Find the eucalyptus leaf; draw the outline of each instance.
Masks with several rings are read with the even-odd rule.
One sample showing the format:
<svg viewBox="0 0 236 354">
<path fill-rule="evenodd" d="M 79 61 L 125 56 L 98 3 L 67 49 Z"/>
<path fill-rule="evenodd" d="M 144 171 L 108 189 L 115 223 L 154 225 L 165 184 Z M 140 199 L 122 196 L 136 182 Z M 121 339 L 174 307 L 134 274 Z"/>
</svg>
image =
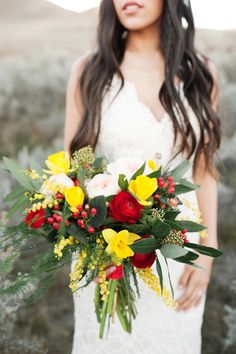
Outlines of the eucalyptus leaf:
<svg viewBox="0 0 236 354">
<path fill-rule="evenodd" d="M 175 244 L 164 244 L 160 249 L 161 253 L 165 258 L 169 258 L 174 259 L 183 256 L 188 253 L 188 250 L 187 250 L 180 246 Z"/>
<path fill-rule="evenodd" d="M 185 160 L 182 162 L 175 168 L 168 173 L 170 175 L 174 178 L 175 181 L 177 181 L 187 172 L 191 165 L 190 161 L 186 160 Z"/>
<path fill-rule="evenodd" d="M 15 188 L 4 198 L 4 202 L 9 202 L 14 201 L 24 195 L 27 190 L 23 187 L 21 186 L 19 186 Z"/>
</svg>

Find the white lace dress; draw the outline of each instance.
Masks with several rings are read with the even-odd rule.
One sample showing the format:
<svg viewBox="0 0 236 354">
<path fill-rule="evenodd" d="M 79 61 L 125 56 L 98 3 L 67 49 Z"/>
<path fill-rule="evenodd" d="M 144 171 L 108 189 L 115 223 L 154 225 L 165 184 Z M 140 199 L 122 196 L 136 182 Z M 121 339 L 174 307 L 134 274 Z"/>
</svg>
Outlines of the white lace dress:
<svg viewBox="0 0 236 354">
<path fill-rule="evenodd" d="M 108 337 L 102 340 L 98 338 L 99 326 L 96 319 L 93 300 L 94 288 L 93 284 L 74 296 L 74 305 L 75 327 L 72 354 L 128 354 L 132 353 L 141 354 L 199 354 L 201 350 L 201 328 L 204 309 L 204 299 L 198 307 L 186 312 L 178 312 L 166 307 L 162 300 L 140 280 L 140 288 L 141 298 L 137 300 L 138 317 L 134 320 L 132 334 L 125 333 L 121 327 L 118 319 L 111 325 Z M 180 155 L 170 162 L 177 148 L 178 143 L 173 147 L 174 134 L 170 117 L 166 113 L 158 122 L 149 108 L 140 102 L 135 85 L 126 80 L 125 85 L 113 102 L 112 101 L 120 85 L 120 80 L 116 74 L 113 78 L 111 88 L 103 100 L 102 110 L 101 131 L 97 148 L 97 153 L 105 156 L 111 161 L 123 156 L 134 156 L 146 160 L 158 155 L 160 165 L 173 167 L 181 162 L 186 156 Z M 190 192 L 184 196 L 181 217 L 194 220 L 199 217 L 197 201 L 195 192 Z M 169 265 L 176 298 L 182 293 L 177 286 L 178 280 L 184 269 L 184 265 L 170 260 Z M 197 136 L 199 136 L 199 130 L 196 118 L 183 95 L 182 85 L 179 89 L 187 109 L 191 123 L 195 130 Z M 199 234 L 190 234 L 190 241 L 198 242 Z M 185 177 L 191 178 L 192 171 L 190 170 Z M 168 286 L 167 274 L 165 274 L 166 284 Z M 193 208 L 187 207 L 190 202 Z"/>
</svg>

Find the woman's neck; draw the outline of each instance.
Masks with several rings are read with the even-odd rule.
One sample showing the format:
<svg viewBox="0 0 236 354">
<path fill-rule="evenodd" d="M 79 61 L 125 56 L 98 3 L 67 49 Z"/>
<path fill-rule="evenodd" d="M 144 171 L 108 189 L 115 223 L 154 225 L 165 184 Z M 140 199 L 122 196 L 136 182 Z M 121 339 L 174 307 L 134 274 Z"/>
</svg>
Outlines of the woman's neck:
<svg viewBox="0 0 236 354">
<path fill-rule="evenodd" d="M 160 23 L 158 22 L 144 29 L 140 30 L 128 31 L 128 34 L 126 40 L 126 51 L 131 52 L 135 52 L 144 53 L 146 54 L 155 52 L 160 51 Z"/>
</svg>

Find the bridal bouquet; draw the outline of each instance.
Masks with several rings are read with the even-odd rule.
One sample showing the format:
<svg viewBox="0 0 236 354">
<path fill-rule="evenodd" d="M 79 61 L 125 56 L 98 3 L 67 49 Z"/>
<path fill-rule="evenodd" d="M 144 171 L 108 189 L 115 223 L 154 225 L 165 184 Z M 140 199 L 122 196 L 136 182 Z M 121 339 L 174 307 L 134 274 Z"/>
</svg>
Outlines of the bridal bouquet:
<svg viewBox="0 0 236 354">
<path fill-rule="evenodd" d="M 20 224 L 5 227 L 1 248 L 18 247 L 23 253 L 25 242 L 31 240 L 30 246 L 27 251 L 36 248 L 37 257 L 30 273 L 19 274 L 13 286 L 0 290 L 3 295 L 13 291 L 21 291 L 28 283 L 38 281 L 38 289 L 31 300 L 35 300 L 51 282 L 60 268 L 65 264 L 70 263 L 72 252 L 76 259 L 70 275 L 70 288 L 74 293 L 92 282 L 96 282 L 94 302 L 97 319 L 100 324 L 100 337 L 103 337 L 106 325 L 117 315 L 124 330 L 130 333 L 132 329 L 132 319 L 136 318 L 135 296 L 139 293 L 138 278 L 145 282 L 158 296 L 162 296 L 165 304 L 175 307 L 173 296 L 164 285 L 163 273 L 159 255 L 162 254 L 168 269 L 168 259 L 196 266 L 194 261 L 199 257 L 199 253 L 214 257 L 221 255 L 219 250 L 188 242 L 188 233 L 203 231 L 205 227 L 193 221 L 178 219 L 181 202 L 177 195 L 194 190 L 198 187 L 182 177 L 190 166 L 186 160 L 172 171 L 165 171 L 152 160 L 143 162 L 135 158 L 121 158 L 106 165 L 105 159 L 95 156 L 92 149 L 88 146 L 74 153 L 71 159 L 66 152 L 59 152 L 49 156 L 46 162 L 47 169 L 42 171 L 23 170 L 12 160 L 4 158 L 7 169 L 12 173 L 20 185 L 4 199 L 8 202 L 14 202 L 8 213 L 10 219 L 16 211 L 21 211 L 24 217 Z M 44 239 L 43 248 L 39 247 L 37 239 Z M 5 259 L 0 266 L 4 267 L 9 260 Z M 9 256 L 14 258 L 15 252 Z"/>
</svg>

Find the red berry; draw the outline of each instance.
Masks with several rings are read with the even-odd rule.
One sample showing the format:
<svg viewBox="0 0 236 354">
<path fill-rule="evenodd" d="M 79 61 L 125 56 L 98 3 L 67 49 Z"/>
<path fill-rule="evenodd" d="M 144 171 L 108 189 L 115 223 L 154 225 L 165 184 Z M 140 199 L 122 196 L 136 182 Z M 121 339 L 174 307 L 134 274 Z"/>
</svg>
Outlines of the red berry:
<svg viewBox="0 0 236 354">
<path fill-rule="evenodd" d="M 65 220 L 65 226 L 68 226 L 69 224 L 69 220 Z"/>
<path fill-rule="evenodd" d="M 83 210 L 83 206 L 82 205 L 78 205 L 77 207 L 78 211 L 82 211 Z"/>
<path fill-rule="evenodd" d="M 59 223 L 63 222 L 62 221 L 62 216 L 58 215 L 56 215 L 55 220 Z"/>
<path fill-rule="evenodd" d="M 161 208 L 164 209 L 166 208 L 166 205 L 163 203 L 161 203 Z"/>
<path fill-rule="evenodd" d="M 83 218 L 87 218 L 88 217 L 88 213 L 86 211 L 82 211 L 81 216 Z"/>
<path fill-rule="evenodd" d="M 170 185 L 170 187 L 173 187 L 171 188 L 175 187 L 175 182 L 171 182 Z"/>
<path fill-rule="evenodd" d="M 174 181 L 173 180 L 173 177 L 171 176 L 167 176 L 167 180 L 170 182 Z"/>
<path fill-rule="evenodd" d="M 52 216 L 56 221 L 56 219 L 58 215 L 57 214 L 53 214 Z"/>
<path fill-rule="evenodd" d="M 53 224 L 54 222 L 54 218 L 52 217 L 48 217 L 48 219 L 47 219 L 50 224 Z"/>
<path fill-rule="evenodd" d="M 187 233 L 187 229 L 182 229 L 181 232 L 182 234 L 186 234 Z"/>
<path fill-rule="evenodd" d="M 59 205 L 54 205 L 53 209 L 57 211 L 61 208 L 60 207 Z"/>
<path fill-rule="evenodd" d="M 60 224 L 55 222 L 53 223 L 53 227 L 55 230 L 59 230 L 60 226 Z"/>
<path fill-rule="evenodd" d="M 88 233 L 92 234 L 95 230 L 94 227 L 90 226 L 88 226 L 88 230 L 87 228 Z"/>
<path fill-rule="evenodd" d="M 175 189 L 173 188 L 169 188 L 168 190 L 168 194 L 173 194 L 175 191 Z"/>
<path fill-rule="evenodd" d="M 85 207 L 86 210 L 89 210 L 90 209 L 90 205 L 88 204 L 86 204 Z"/>
<path fill-rule="evenodd" d="M 57 193 L 56 196 L 56 198 L 60 200 L 63 199 L 64 195 L 60 193 Z"/>
<path fill-rule="evenodd" d="M 162 177 L 158 177 L 157 180 L 159 182 L 163 181 L 163 178 Z"/>
<path fill-rule="evenodd" d="M 159 199 L 159 195 L 158 194 L 154 194 L 154 199 L 157 200 Z"/>
<path fill-rule="evenodd" d="M 94 216 L 95 215 L 97 214 L 97 209 L 95 208 L 93 208 L 90 210 L 90 214 Z"/>
<path fill-rule="evenodd" d="M 163 187 L 166 188 L 168 187 L 168 183 L 166 182 L 164 182 Z"/>
<path fill-rule="evenodd" d="M 74 212 L 72 215 L 73 219 L 74 217 L 75 219 L 79 217 L 79 213 L 78 212 Z"/>
<path fill-rule="evenodd" d="M 83 221 L 82 219 L 78 219 L 77 222 L 78 226 L 80 226 L 85 223 Z"/>
</svg>

